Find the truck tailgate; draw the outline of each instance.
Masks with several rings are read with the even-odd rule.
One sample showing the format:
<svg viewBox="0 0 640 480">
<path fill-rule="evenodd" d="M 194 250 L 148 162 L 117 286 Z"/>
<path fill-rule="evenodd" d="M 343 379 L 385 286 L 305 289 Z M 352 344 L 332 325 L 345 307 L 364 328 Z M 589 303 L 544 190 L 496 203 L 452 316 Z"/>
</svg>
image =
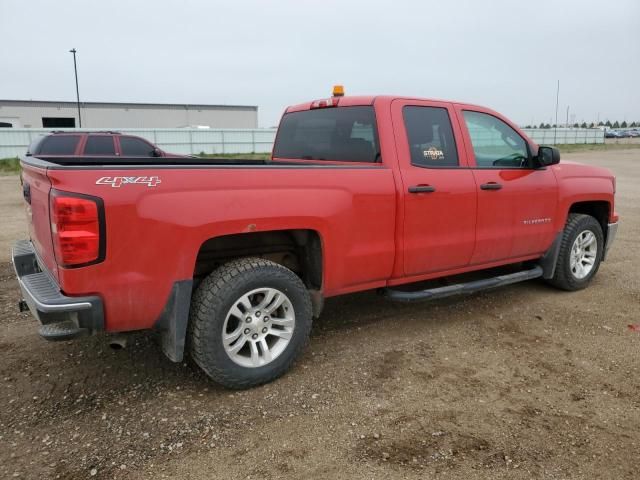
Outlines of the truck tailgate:
<svg viewBox="0 0 640 480">
<path fill-rule="evenodd" d="M 30 238 L 40 259 L 44 265 L 57 280 L 58 272 L 53 249 L 49 212 L 49 195 L 51 188 L 51 183 L 47 175 L 46 169 L 22 163 L 22 167 L 23 191 L 27 216 L 27 220 Z"/>
</svg>

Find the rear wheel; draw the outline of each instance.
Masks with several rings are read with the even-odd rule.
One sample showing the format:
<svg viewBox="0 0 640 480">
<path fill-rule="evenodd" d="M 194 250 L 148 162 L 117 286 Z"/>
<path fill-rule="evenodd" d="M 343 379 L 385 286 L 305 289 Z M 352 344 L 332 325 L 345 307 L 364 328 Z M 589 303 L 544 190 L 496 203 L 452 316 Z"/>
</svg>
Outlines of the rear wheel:
<svg viewBox="0 0 640 480">
<path fill-rule="evenodd" d="M 312 311 L 310 297 L 302 281 L 289 269 L 270 261 L 257 258 L 246 258 L 233 261 L 222 266 L 207 277 L 198 288 L 193 298 L 190 319 L 190 352 L 193 359 L 211 378 L 229 388 L 247 388 L 271 381 L 286 372 L 302 350 L 308 337 L 312 320 Z"/>
<path fill-rule="evenodd" d="M 602 258 L 604 246 L 604 238 L 601 226 L 595 218 L 585 214 L 570 214 L 565 228 L 554 275 L 548 282 L 558 288 L 570 291 L 578 290 L 586 287 L 598 271 Z"/>
</svg>

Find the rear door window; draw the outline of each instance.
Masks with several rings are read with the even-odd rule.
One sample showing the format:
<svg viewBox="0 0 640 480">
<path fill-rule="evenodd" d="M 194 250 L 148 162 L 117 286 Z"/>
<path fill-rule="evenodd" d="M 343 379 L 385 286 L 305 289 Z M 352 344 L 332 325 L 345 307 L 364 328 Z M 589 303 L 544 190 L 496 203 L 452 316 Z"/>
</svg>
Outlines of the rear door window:
<svg viewBox="0 0 640 480">
<path fill-rule="evenodd" d="M 37 153 L 40 155 L 74 155 L 77 146 L 81 136 L 73 135 L 51 135 L 43 140 Z"/>
<path fill-rule="evenodd" d="M 402 111 L 410 149 L 412 165 L 422 167 L 457 167 L 459 163 L 454 136 L 447 108 L 418 106 L 405 106 Z"/>
<path fill-rule="evenodd" d="M 84 150 L 84 155 L 115 155 L 115 149 L 114 144 L 113 137 L 104 135 L 92 135 L 87 138 L 86 144 Z"/>
<path fill-rule="evenodd" d="M 121 152 L 122 156 L 136 156 L 153 157 L 154 147 L 148 143 L 140 139 L 126 136 L 120 137 L 120 142 Z"/>
<path fill-rule="evenodd" d="M 374 108 L 369 106 L 323 108 L 289 113 L 284 115 L 279 128 L 273 153 L 274 157 L 281 158 L 315 160 L 327 160 L 353 162 L 377 162 L 380 158 L 380 154 Z"/>
</svg>

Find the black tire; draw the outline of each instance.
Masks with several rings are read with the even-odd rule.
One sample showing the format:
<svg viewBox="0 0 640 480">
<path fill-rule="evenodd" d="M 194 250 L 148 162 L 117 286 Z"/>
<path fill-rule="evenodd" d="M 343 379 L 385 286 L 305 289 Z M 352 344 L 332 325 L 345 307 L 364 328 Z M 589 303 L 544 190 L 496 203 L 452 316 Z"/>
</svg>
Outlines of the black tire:
<svg viewBox="0 0 640 480">
<path fill-rule="evenodd" d="M 602 258 L 604 250 L 604 237 L 601 225 L 594 217 L 583 214 L 570 214 L 565 227 L 553 278 L 546 280 L 550 285 L 563 290 L 574 291 L 586 288 L 598 271 Z M 590 231 L 595 235 L 597 242 L 597 248 L 595 262 L 590 272 L 583 278 L 577 278 L 572 272 L 570 263 L 571 249 L 577 237 L 584 231 Z"/>
<path fill-rule="evenodd" d="M 281 376 L 288 370 L 304 348 L 310 333 L 312 321 L 312 308 L 309 294 L 300 278 L 290 270 L 283 266 L 268 260 L 257 258 L 242 258 L 227 263 L 210 274 L 198 287 L 192 299 L 189 322 L 189 349 L 191 357 L 202 370 L 215 381 L 228 388 L 243 389 L 269 382 Z M 284 293 L 289 298 L 295 312 L 295 325 L 291 338 L 284 351 L 270 362 L 262 366 L 250 368 L 239 365 L 232 360 L 224 349 L 222 338 L 225 319 L 230 309 L 241 296 L 255 289 L 267 287 L 275 288 Z"/>
</svg>

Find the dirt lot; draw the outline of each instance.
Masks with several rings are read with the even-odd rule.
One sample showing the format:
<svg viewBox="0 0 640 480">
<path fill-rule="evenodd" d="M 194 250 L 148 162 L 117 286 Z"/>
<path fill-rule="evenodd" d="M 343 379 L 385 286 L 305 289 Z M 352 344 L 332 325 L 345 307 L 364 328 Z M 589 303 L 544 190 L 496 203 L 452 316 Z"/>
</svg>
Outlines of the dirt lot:
<svg viewBox="0 0 640 480">
<path fill-rule="evenodd" d="M 623 221 L 614 250 L 589 289 L 575 293 L 558 292 L 536 281 L 470 297 L 417 305 L 394 305 L 369 292 L 330 300 L 322 319 L 316 323 L 308 350 L 290 373 L 274 383 L 250 391 L 233 392 L 222 389 L 190 365 L 173 364 L 164 358 L 150 336 L 137 334 L 128 350 L 110 351 L 103 336 L 73 342 L 48 343 L 37 337 L 34 319 L 15 310 L 19 295 L 6 254 L 9 240 L 23 232 L 16 177 L 1 177 L 0 299 L 0 478 L 192 478 L 332 478 L 597 479 L 637 479 L 640 447 L 640 334 L 629 331 L 626 325 L 640 322 L 640 208 L 640 153 L 639 149 L 569 154 L 563 157 L 611 167 L 618 176 L 618 209 Z"/>
</svg>

